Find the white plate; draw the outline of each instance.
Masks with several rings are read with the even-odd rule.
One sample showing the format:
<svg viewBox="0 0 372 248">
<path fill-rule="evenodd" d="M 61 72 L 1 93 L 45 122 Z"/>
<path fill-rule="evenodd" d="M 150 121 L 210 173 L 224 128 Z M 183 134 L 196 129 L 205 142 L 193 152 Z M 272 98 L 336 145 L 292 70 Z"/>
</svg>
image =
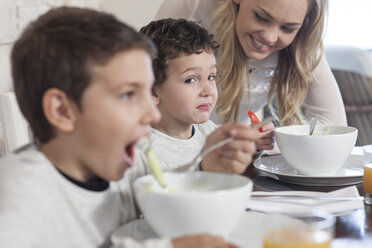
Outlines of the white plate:
<svg viewBox="0 0 372 248">
<path fill-rule="evenodd" d="M 303 174 L 290 166 L 287 162 L 282 155 L 273 155 L 275 156 L 262 157 L 261 159 L 257 159 L 254 163 L 254 167 L 269 174 L 269 176 L 282 181 L 297 184 L 311 186 L 340 186 L 357 184 L 363 182 L 363 168 L 365 160 L 363 156 L 359 155 L 350 155 L 342 167 L 337 171 L 333 174 L 329 174 L 320 176 L 308 176 Z"/>
</svg>

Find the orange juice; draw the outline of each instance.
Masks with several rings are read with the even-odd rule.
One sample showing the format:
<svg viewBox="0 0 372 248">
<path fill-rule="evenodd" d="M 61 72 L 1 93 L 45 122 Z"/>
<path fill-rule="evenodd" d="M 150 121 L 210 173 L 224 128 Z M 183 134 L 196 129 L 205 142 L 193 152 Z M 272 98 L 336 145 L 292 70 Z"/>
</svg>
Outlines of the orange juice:
<svg viewBox="0 0 372 248">
<path fill-rule="evenodd" d="M 364 167 L 364 174 L 363 179 L 364 191 L 368 193 L 372 194 L 372 163 L 367 163 Z"/>
<path fill-rule="evenodd" d="M 282 229 L 278 230 L 274 230 L 267 233 L 263 241 L 263 248 L 329 248 L 331 243 L 332 238 L 331 234 L 323 230 L 317 230 L 305 229 L 307 230 L 299 229 Z"/>
</svg>

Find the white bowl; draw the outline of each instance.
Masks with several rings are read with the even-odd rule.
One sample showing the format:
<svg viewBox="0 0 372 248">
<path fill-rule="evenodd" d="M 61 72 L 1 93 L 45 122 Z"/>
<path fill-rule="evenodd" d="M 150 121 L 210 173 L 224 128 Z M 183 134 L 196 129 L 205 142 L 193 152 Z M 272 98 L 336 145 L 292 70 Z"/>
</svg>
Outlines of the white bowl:
<svg viewBox="0 0 372 248">
<path fill-rule="evenodd" d="M 309 129 L 309 125 L 299 125 L 280 127 L 275 129 L 275 136 L 280 150 L 283 156 L 292 167 L 306 175 L 313 176 L 333 174 L 342 166 L 350 154 L 355 144 L 357 137 L 358 131 L 355 127 L 341 126 L 337 126 L 317 124 L 312 136 L 308 135 Z"/>
<path fill-rule="evenodd" d="M 217 173 L 201 171 L 180 173 L 172 172 L 163 173 L 165 178 L 169 192 L 164 191 L 157 183 L 152 175 L 148 175 L 137 179 L 134 183 L 134 189 L 137 202 L 146 220 L 149 224 L 160 236 L 175 237 L 191 234 L 202 233 L 207 233 L 221 235 L 227 235 L 237 223 L 244 212 L 251 194 L 253 183 L 249 178 L 243 176 L 237 175 Z"/>
<path fill-rule="evenodd" d="M 363 154 L 364 158 L 366 161 L 367 162 L 372 162 L 372 144 L 367 145 L 363 146 Z"/>
</svg>

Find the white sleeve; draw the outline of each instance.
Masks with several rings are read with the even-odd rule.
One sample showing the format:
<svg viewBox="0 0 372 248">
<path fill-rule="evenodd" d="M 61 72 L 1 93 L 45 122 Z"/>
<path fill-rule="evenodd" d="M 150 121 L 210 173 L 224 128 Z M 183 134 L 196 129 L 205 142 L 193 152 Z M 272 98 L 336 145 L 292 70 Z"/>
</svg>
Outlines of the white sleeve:
<svg viewBox="0 0 372 248">
<path fill-rule="evenodd" d="M 312 117 L 317 117 L 320 122 L 324 124 L 347 125 L 346 114 L 343 102 L 341 95 L 340 90 L 328 64 L 324 56 L 323 56 L 319 65 L 315 70 L 315 77 L 317 81 L 310 84 L 306 98 L 303 105 L 305 112 L 306 117 L 309 119 Z"/>
<path fill-rule="evenodd" d="M 119 240 L 115 239 L 111 241 L 113 241 L 113 246 L 112 244 L 111 248 L 172 248 L 173 246 L 171 241 L 169 238 L 165 238 L 151 239 L 144 241 L 140 242 L 130 238 L 124 238 Z"/>
<path fill-rule="evenodd" d="M 0 170 L 0 247 L 35 247 L 37 240 L 42 231 L 44 220 L 41 216 L 40 211 L 42 211 L 39 205 L 44 199 L 37 199 L 33 193 L 33 191 L 39 191 L 39 185 L 30 183 L 26 180 L 21 181 L 15 179 L 19 175 L 17 170 L 15 168 L 9 172 Z M 8 166 L 4 163 L 0 163 L 0 166 Z M 11 164 L 16 168 L 17 164 Z"/>
<path fill-rule="evenodd" d="M 39 230 L 38 228 L 27 225 L 26 220 L 22 219 L 23 215 L 17 213 L 17 209 L 16 207 L 14 211 L 1 210 L 3 211 L 0 214 L 0 243 L 1 247 L 7 247 L 12 248 L 21 247 L 28 248 L 34 247 L 36 241 L 35 236 L 34 229 Z M 26 201 L 25 205 L 29 204 Z"/>
</svg>

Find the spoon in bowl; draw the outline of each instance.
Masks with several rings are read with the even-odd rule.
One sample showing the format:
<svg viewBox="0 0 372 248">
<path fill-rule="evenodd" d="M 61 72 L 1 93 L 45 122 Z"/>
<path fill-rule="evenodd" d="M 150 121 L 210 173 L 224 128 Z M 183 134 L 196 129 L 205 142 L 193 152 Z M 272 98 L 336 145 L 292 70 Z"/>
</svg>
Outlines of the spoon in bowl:
<svg viewBox="0 0 372 248">
<path fill-rule="evenodd" d="M 317 119 L 318 118 L 314 117 L 310 119 L 309 126 L 309 135 L 312 135 L 314 131 L 317 120 Z"/>
</svg>

